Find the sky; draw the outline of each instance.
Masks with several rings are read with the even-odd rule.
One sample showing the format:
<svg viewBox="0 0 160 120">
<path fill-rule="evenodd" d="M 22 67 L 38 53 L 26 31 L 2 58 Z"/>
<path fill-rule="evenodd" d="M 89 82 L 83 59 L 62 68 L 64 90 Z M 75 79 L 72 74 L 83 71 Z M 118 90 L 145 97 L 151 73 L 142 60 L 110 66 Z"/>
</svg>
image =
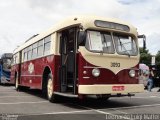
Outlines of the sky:
<svg viewBox="0 0 160 120">
<path fill-rule="evenodd" d="M 0 0 L 0 54 L 7 52 L 12 52 L 18 46 L 22 44 L 29 38 L 34 35 L 42 32 L 53 26 L 58 22 L 65 19 L 66 17 L 80 15 L 93 15 L 106 17 L 117 18 L 130 23 L 137 28 L 139 34 L 145 34 L 147 38 L 147 48 L 152 55 L 155 55 L 160 48 L 160 0 Z M 140 41 L 141 46 L 142 41 Z"/>
</svg>

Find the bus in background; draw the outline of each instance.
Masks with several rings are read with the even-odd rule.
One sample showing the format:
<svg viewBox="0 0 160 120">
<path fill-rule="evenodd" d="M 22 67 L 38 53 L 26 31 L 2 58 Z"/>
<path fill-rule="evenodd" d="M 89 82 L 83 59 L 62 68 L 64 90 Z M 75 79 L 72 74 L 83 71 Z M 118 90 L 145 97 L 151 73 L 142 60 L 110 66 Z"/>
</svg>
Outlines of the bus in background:
<svg viewBox="0 0 160 120">
<path fill-rule="evenodd" d="M 49 101 L 53 102 L 57 100 L 57 95 L 65 96 L 70 97 L 78 97 L 82 99 L 90 95 L 94 95 L 101 99 L 107 99 L 113 96 L 132 96 L 134 93 L 143 92 L 144 88 L 143 84 L 139 84 L 138 75 L 138 66 L 140 57 L 139 50 L 138 41 L 138 37 L 143 38 L 143 35 L 139 36 L 135 27 L 125 22 L 115 19 L 91 16 L 80 16 L 78 17 L 72 17 L 58 24 L 47 31 L 38 35 L 32 37 L 14 51 L 13 59 L 13 63 L 11 71 L 11 79 L 15 84 L 16 89 L 20 89 L 23 87 L 28 87 L 32 89 L 39 89 L 43 91 L 43 93 L 47 95 Z"/>
<path fill-rule="evenodd" d="M 0 83 L 3 84 L 10 83 L 10 79 L 11 69 L 11 62 L 13 54 L 11 53 L 5 53 L 1 56 L 0 65 Z"/>
</svg>

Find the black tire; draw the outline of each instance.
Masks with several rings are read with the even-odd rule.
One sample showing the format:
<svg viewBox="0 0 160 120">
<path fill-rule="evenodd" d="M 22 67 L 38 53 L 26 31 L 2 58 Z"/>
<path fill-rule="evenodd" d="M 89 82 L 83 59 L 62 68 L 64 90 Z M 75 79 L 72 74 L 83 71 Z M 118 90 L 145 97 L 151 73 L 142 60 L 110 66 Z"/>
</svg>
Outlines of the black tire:
<svg viewBox="0 0 160 120">
<path fill-rule="evenodd" d="M 49 74 L 47 80 L 47 97 L 50 102 L 57 102 L 56 95 L 54 95 L 53 89 L 54 91 L 53 84 L 53 78 L 51 74 Z"/>
<path fill-rule="evenodd" d="M 16 75 L 15 82 L 15 87 L 16 91 L 19 91 L 19 87 L 20 89 L 18 81 L 18 77 Z"/>
<path fill-rule="evenodd" d="M 16 91 L 24 91 L 29 89 L 29 87 L 19 85 L 18 76 L 19 75 L 16 75 L 15 80 L 15 84 L 14 84 Z"/>
<path fill-rule="evenodd" d="M 20 86 L 18 81 L 18 77 L 16 77 L 15 82 L 15 87 L 16 91 L 21 91 L 26 89 L 27 87 Z"/>
<path fill-rule="evenodd" d="M 146 86 L 145 85 L 144 90 L 147 90 L 148 88 L 148 86 Z"/>
<path fill-rule="evenodd" d="M 107 101 L 110 97 L 106 95 L 97 95 L 97 99 L 100 101 Z"/>
</svg>

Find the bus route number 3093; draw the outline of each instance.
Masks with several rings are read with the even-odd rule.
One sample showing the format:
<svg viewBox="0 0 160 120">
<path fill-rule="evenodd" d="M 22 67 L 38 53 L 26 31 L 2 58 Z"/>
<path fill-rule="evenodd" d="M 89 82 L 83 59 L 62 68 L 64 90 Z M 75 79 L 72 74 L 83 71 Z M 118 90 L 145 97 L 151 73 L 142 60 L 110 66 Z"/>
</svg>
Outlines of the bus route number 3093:
<svg viewBox="0 0 160 120">
<path fill-rule="evenodd" d="M 120 63 L 116 62 L 111 62 L 111 67 L 120 67 Z"/>
</svg>

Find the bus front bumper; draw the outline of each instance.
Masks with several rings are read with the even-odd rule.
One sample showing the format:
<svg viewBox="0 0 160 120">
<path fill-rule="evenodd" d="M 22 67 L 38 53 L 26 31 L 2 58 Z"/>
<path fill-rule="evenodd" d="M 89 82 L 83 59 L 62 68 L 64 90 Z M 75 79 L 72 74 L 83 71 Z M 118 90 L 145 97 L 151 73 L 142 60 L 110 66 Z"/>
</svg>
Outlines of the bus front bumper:
<svg viewBox="0 0 160 120">
<path fill-rule="evenodd" d="M 99 94 L 124 94 L 133 93 L 137 93 L 144 92 L 144 85 L 142 84 L 117 84 L 107 85 L 96 84 L 92 85 L 79 85 L 78 89 L 78 93 L 81 94 L 96 94 L 94 95 Z"/>
</svg>

